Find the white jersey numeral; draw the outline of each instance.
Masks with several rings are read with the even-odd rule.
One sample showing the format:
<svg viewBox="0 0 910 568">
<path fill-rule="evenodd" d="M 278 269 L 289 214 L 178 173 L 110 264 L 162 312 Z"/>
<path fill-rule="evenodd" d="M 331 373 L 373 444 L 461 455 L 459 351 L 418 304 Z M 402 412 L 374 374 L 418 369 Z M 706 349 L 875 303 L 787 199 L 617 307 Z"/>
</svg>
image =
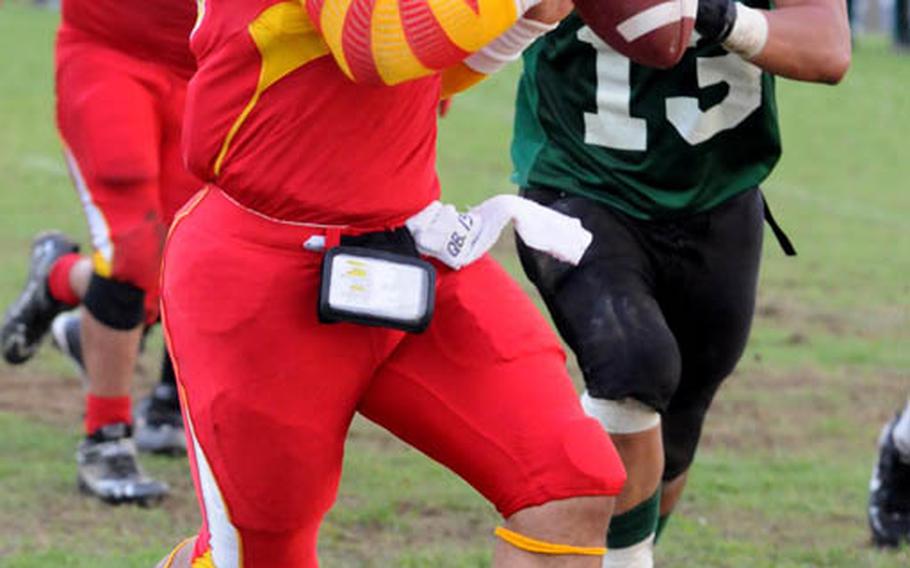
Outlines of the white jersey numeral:
<svg viewBox="0 0 910 568">
<path fill-rule="evenodd" d="M 631 89 L 630 77 L 631 69 L 631 61 L 612 49 L 585 25 L 577 33 L 580 41 L 591 44 L 598 51 L 595 63 L 597 80 L 596 99 L 598 113 L 584 112 L 585 134 L 585 143 L 608 147 L 613 149 L 644 151 L 647 147 L 647 125 L 645 119 L 632 117 L 630 113 Z"/>
<path fill-rule="evenodd" d="M 736 127 L 762 105 L 762 70 L 734 54 L 715 57 L 699 57 L 696 61 L 696 78 L 701 89 L 724 82 L 729 86 L 729 93 L 720 102 L 703 111 L 696 97 L 670 97 L 665 102 L 667 119 L 691 146 L 703 143 L 719 133 Z M 585 143 L 616 149 L 645 151 L 647 147 L 647 119 L 632 117 L 630 109 L 631 89 L 631 61 L 614 50 L 585 26 L 578 31 L 578 39 L 593 46 L 596 51 L 595 63 L 597 80 L 596 99 L 597 113 L 584 112 Z"/>
</svg>

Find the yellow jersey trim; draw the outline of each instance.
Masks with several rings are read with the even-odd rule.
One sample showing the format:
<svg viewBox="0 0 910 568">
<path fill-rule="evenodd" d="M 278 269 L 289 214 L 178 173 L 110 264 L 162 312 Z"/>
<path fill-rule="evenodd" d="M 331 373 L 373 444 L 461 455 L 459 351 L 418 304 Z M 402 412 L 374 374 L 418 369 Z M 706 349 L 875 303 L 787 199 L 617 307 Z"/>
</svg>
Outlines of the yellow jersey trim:
<svg viewBox="0 0 910 568">
<path fill-rule="evenodd" d="M 392 85 L 431 74 L 433 71 L 422 64 L 411 49 L 401 22 L 399 0 L 376 0 L 373 10 L 371 24 L 371 49 L 376 69 L 383 82 L 388 85 Z"/>
<path fill-rule="evenodd" d="M 224 160 L 237 133 L 258 102 L 264 91 L 288 74 L 317 58 L 329 53 L 328 47 L 311 22 L 299 2 L 286 1 L 274 5 L 265 10 L 249 25 L 248 30 L 261 56 L 260 76 L 255 92 L 229 130 L 214 163 L 213 171 L 216 176 L 220 175 Z"/>
<path fill-rule="evenodd" d="M 518 18 L 516 4 L 510 0 L 478 0 L 478 9 L 476 13 L 464 0 L 427 0 L 432 13 L 451 41 L 464 51 L 472 53 L 477 51 L 508 29 Z"/>
</svg>

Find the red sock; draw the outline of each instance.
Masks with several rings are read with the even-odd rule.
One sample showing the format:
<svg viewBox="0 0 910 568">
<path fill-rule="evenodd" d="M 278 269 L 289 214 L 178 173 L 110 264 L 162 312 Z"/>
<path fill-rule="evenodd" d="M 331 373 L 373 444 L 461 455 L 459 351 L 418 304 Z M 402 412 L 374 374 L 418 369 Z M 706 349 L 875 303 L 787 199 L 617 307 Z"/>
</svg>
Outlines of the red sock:
<svg viewBox="0 0 910 568">
<path fill-rule="evenodd" d="M 72 287 L 70 281 L 70 272 L 73 266 L 82 258 L 80 254 L 76 253 L 69 253 L 57 259 L 53 265 L 48 276 L 48 286 L 50 295 L 55 299 L 63 303 L 74 307 L 80 303 L 80 299 Z"/>
<path fill-rule="evenodd" d="M 86 412 L 84 422 L 86 434 L 91 434 L 106 425 L 118 423 L 132 424 L 131 396 L 103 397 L 90 394 L 86 394 Z"/>
</svg>

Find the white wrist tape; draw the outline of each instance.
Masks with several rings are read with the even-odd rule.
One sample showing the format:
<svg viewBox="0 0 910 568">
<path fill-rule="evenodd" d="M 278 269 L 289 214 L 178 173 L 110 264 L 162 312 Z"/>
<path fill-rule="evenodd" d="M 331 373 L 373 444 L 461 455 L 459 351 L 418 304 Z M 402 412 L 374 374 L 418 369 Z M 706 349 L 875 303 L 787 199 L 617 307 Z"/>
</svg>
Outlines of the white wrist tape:
<svg viewBox="0 0 910 568">
<path fill-rule="evenodd" d="M 455 270 L 472 263 L 485 254 L 497 241 L 501 232 L 510 221 L 514 221 L 516 231 L 526 245 L 568 263 L 577 264 L 592 241 L 592 234 L 583 228 L 579 220 L 562 214 L 516 195 L 499 195 L 487 200 L 465 213 L 459 213 L 454 206 L 435 201 L 405 222 L 414 239 L 419 253 L 438 259 Z"/>
<path fill-rule="evenodd" d="M 523 15 L 526 11 L 540 3 L 543 0 L 515 0 L 516 13 L 519 17 Z"/>
<path fill-rule="evenodd" d="M 736 19 L 732 31 L 722 45 L 728 50 L 738 54 L 748 61 L 762 52 L 768 39 L 768 26 L 767 19 L 761 10 L 755 9 L 738 2 L 736 6 Z"/>
<path fill-rule="evenodd" d="M 522 17 L 501 35 L 475 53 L 464 60 L 465 64 L 473 70 L 483 74 L 490 75 L 519 58 L 524 50 L 529 46 L 539 37 L 556 28 L 558 24 L 547 24 Z"/>
</svg>

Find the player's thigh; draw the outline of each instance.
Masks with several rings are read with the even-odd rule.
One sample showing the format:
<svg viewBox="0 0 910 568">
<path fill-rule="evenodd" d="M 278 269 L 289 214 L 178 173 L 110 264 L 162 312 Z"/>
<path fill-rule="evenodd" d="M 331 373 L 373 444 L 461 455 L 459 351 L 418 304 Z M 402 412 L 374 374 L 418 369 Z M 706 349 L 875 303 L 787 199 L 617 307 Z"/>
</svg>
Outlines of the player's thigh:
<svg viewBox="0 0 910 568">
<path fill-rule="evenodd" d="M 220 217 L 207 192 L 192 200 L 175 225 L 165 255 L 163 290 L 164 323 L 179 382 L 183 389 L 188 431 L 192 433 L 199 491 L 204 498 L 204 514 L 214 543 L 234 539 L 249 561 L 245 566 L 264 566 L 262 559 L 250 560 L 259 542 L 270 542 L 273 549 L 264 558 L 285 558 L 289 566 L 313 553 L 305 543 L 315 542 L 315 530 L 334 499 L 341 470 L 343 442 L 360 393 L 376 363 L 373 349 L 384 331 L 347 325 L 323 326 L 316 317 L 320 256 L 302 249 L 277 248 L 242 234 L 242 219 Z M 233 547 L 226 543 L 216 557 Z"/>
<path fill-rule="evenodd" d="M 154 77 L 148 77 L 146 64 L 101 44 L 67 41 L 63 34 L 57 48 L 56 77 L 58 127 L 69 151 L 77 160 L 83 176 L 113 185 L 128 184 L 138 181 L 154 179 L 158 176 L 160 125 L 158 103 Z"/>
<path fill-rule="evenodd" d="M 63 42 L 58 46 L 57 101 L 60 132 L 64 141 L 66 158 L 89 224 L 98 272 L 103 276 L 137 286 L 148 294 L 152 313 L 157 304 L 158 269 L 165 231 L 162 219 L 158 185 L 159 165 L 159 120 L 156 97 L 138 70 L 129 68 L 130 58 L 104 47 L 83 43 L 72 45 Z"/>
<path fill-rule="evenodd" d="M 525 272 L 541 293 L 560 333 L 577 357 L 591 397 L 615 400 L 634 398 L 660 411 L 667 407 L 679 380 L 680 359 L 675 339 L 669 329 L 655 295 L 655 273 L 649 254 L 638 237 L 635 223 L 589 199 L 571 196 L 554 197 L 559 194 L 550 190 L 525 190 L 525 195 L 565 214 L 578 218 L 593 235 L 592 244 L 578 266 L 572 266 L 528 247 L 519 241 L 518 248 Z"/>
<path fill-rule="evenodd" d="M 689 244 L 692 248 L 691 262 L 685 267 L 684 286 L 675 287 L 663 305 L 671 327 L 680 347 L 682 366 L 680 384 L 664 417 L 664 433 L 667 462 L 666 474 L 669 479 L 680 474 L 690 465 L 699 439 L 705 415 L 722 381 L 733 371 L 745 348 L 753 318 L 763 237 L 763 209 L 760 192 L 756 190 L 744 193 L 707 213 L 707 231 L 698 231 Z"/>
<path fill-rule="evenodd" d="M 595 422 L 584 415 L 565 367 L 565 359 L 555 336 L 520 287 L 488 256 L 457 272 L 441 269 L 434 321 L 424 334 L 408 336 L 379 371 L 359 406 L 365 415 L 462 476 L 507 516 L 528 506 L 574 496 L 618 493 L 625 474 L 610 441 Z"/>
</svg>

